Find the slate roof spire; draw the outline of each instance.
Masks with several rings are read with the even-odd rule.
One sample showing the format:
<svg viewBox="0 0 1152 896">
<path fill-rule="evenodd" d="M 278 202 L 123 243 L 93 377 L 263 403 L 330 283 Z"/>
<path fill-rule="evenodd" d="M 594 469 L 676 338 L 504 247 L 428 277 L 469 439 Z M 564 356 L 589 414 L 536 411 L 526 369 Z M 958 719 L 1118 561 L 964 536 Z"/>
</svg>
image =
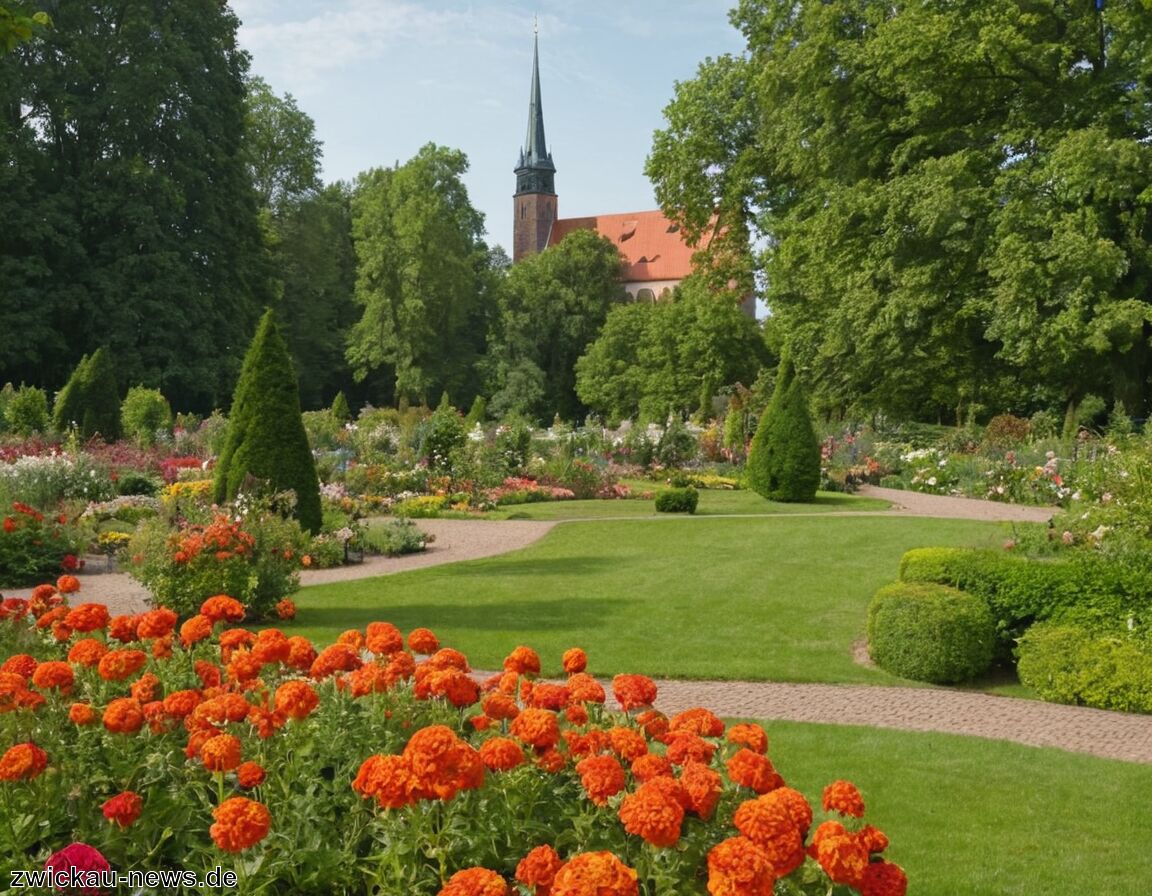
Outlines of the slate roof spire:
<svg viewBox="0 0 1152 896">
<path fill-rule="evenodd" d="M 527 133 L 524 147 L 521 151 L 515 172 L 517 176 L 517 193 L 545 193 L 554 194 L 554 179 L 555 167 L 551 156 L 546 147 L 540 85 L 537 31 L 534 35 L 534 53 Z"/>
</svg>

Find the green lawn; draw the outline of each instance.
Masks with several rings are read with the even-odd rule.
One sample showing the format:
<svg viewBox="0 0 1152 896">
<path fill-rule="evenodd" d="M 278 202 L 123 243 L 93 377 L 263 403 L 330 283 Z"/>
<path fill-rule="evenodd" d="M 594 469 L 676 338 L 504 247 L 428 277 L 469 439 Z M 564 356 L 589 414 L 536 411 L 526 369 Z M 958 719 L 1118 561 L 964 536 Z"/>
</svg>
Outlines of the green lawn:
<svg viewBox="0 0 1152 896">
<path fill-rule="evenodd" d="M 529 548 L 502 556 L 379 578 L 305 588 L 297 594 L 298 617 L 286 630 L 327 644 L 343 630 L 386 619 L 404 629 L 428 625 L 448 644 L 465 651 L 478 668 L 495 668 L 516 643 L 538 649 L 548 672 L 558 673 L 562 651 L 576 644 L 588 650 L 591 671 L 602 675 L 627 671 L 667 677 L 893 684 L 893 676 L 855 664 L 852 644 L 863 635 L 867 605 L 878 586 L 895 579 L 901 554 L 914 546 L 1000 544 L 1007 530 L 999 524 L 900 517 L 779 517 L 688 519 L 682 518 L 564 523 Z"/>
<path fill-rule="evenodd" d="M 794 514 L 854 511 L 881 511 L 890 508 L 890 503 L 883 500 L 830 492 L 819 492 L 814 502 L 802 504 L 771 502 L 749 489 L 735 490 L 700 490 L 696 516 L 737 515 Z M 487 515 L 494 519 L 573 520 L 665 516 L 656 514 L 654 499 L 631 498 L 619 500 L 588 500 L 554 501 L 501 507 Z M 631 482 L 634 492 L 649 491 L 655 493 L 667 487 L 656 483 Z"/>
<path fill-rule="evenodd" d="M 838 778 L 850 779 L 861 789 L 868 810 L 865 819 L 883 830 L 892 842 L 887 855 L 907 870 L 913 896 L 1143 896 L 1151 891 L 1152 867 L 1148 820 L 1152 796 L 1152 770 L 1147 766 L 970 737 L 828 725 L 765 722 L 770 738 L 769 754 L 787 782 L 818 802 L 823 786 Z"/>
</svg>

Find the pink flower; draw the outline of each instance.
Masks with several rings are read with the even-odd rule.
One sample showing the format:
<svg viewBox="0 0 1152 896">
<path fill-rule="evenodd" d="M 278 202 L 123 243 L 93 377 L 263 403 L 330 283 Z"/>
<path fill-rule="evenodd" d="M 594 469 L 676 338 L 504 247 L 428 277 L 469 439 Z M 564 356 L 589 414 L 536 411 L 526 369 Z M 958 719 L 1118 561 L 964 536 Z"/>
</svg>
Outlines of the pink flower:
<svg viewBox="0 0 1152 896">
<path fill-rule="evenodd" d="M 90 845 L 80 842 L 74 842 L 51 856 L 45 863 L 45 869 L 60 875 L 62 883 L 68 875 L 68 882 L 81 881 L 85 883 L 94 883 L 98 875 L 102 879 L 111 869 L 109 863 L 99 851 Z M 82 886 L 79 891 L 87 896 L 100 896 L 102 890 L 95 886 Z M 101 882 L 112 883 L 110 878 Z"/>
</svg>

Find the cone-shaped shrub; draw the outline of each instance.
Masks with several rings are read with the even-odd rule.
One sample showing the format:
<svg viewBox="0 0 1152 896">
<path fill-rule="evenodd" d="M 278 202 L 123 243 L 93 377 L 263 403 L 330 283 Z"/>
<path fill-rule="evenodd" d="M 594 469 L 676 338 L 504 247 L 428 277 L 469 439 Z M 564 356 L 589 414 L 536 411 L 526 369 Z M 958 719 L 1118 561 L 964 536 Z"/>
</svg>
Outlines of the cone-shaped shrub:
<svg viewBox="0 0 1152 896">
<path fill-rule="evenodd" d="M 57 397 L 53 411 L 53 425 L 58 432 L 65 433 L 73 426 L 77 427 L 82 438 L 86 439 L 98 434 L 108 443 L 119 439 L 121 432 L 121 401 L 114 364 L 106 349 L 100 348 L 91 356 L 84 356 Z"/>
<path fill-rule="evenodd" d="M 813 500 L 819 485 L 821 460 L 820 447 L 807 406 L 807 396 L 795 375 L 791 359 L 786 357 L 782 360 L 778 380 L 770 403 L 762 416 L 750 449 L 746 467 L 746 479 L 749 487 L 769 500 L 784 502 L 809 502 Z"/>
<path fill-rule="evenodd" d="M 320 530 L 321 516 L 318 479 L 302 419 L 297 379 L 288 349 L 270 309 L 262 319 L 246 355 L 234 395 L 225 442 L 216 466 L 214 493 L 217 502 L 234 500 L 248 476 L 260 481 L 275 491 L 290 489 L 296 493 L 296 515 L 302 527 L 314 533 Z"/>
</svg>

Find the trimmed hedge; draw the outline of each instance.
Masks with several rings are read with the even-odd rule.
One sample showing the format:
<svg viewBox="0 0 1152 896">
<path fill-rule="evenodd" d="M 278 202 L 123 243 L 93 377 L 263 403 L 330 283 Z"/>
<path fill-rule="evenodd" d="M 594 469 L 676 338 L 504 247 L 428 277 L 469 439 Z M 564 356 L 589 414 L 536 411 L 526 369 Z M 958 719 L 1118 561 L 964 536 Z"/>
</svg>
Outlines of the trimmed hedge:
<svg viewBox="0 0 1152 896">
<path fill-rule="evenodd" d="M 1152 713 L 1152 645 L 1125 634 L 1101 635 L 1085 626 L 1042 624 L 1033 627 L 1021 638 L 1018 651 L 1018 672 L 1021 682 L 1036 691 L 1042 699 L 1062 703 L 1129 712 Z"/>
<path fill-rule="evenodd" d="M 694 514 L 698 504 L 699 493 L 694 487 L 685 487 L 681 488 L 671 488 L 661 492 L 655 498 L 655 508 L 657 512 L 670 513 L 683 513 Z"/>
<path fill-rule="evenodd" d="M 869 651 L 874 662 L 886 671 L 913 680 L 944 684 L 967 681 L 987 671 L 992 662 L 996 648 L 995 622 L 985 603 L 979 597 L 944 585 L 899 582 L 880 588 L 869 606 L 867 628 Z"/>
<path fill-rule="evenodd" d="M 821 448 L 809 414 L 807 397 L 788 357 L 781 361 L 779 377 L 772 398 L 759 423 L 750 448 L 745 469 L 746 482 L 751 489 L 771 501 L 801 503 L 813 501 L 820 483 L 821 473 Z"/>
</svg>

